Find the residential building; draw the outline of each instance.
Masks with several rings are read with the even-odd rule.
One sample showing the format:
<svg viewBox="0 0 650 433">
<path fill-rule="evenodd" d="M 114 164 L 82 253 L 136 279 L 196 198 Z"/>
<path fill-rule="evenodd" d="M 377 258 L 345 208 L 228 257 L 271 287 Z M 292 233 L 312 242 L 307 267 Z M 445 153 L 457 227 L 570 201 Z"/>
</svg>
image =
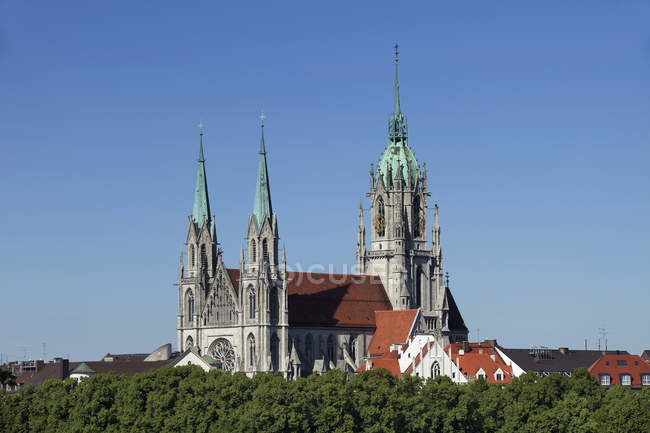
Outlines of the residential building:
<svg viewBox="0 0 650 433">
<path fill-rule="evenodd" d="M 640 389 L 643 387 L 650 387 L 650 366 L 640 356 L 620 353 L 621 354 L 609 354 L 601 356 L 587 369 L 598 381 L 602 386 L 622 385 L 627 386 L 633 389 Z"/>
<path fill-rule="evenodd" d="M 535 372 L 538 376 L 543 377 L 553 372 L 559 373 L 571 378 L 573 370 L 577 368 L 587 368 L 597 360 L 603 353 L 614 354 L 618 351 L 578 350 L 570 349 L 567 347 L 561 347 L 557 349 L 552 349 L 544 347 L 533 347 L 529 349 L 511 349 L 505 348 L 497 344 L 496 340 L 486 340 L 485 343 L 493 345 L 497 352 L 508 366 L 512 367 L 512 372 L 515 378 L 527 372 Z"/>
</svg>

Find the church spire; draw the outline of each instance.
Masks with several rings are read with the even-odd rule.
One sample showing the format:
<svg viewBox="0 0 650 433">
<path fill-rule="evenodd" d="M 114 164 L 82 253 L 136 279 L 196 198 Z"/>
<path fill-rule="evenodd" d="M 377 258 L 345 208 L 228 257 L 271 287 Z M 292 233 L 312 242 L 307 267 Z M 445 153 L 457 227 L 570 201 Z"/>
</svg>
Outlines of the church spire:
<svg viewBox="0 0 650 433">
<path fill-rule="evenodd" d="M 394 110 L 389 123 L 389 136 L 390 140 L 396 143 L 401 142 L 405 143 L 407 136 L 407 126 L 405 117 L 401 111 L 399 85 L 398 64 L 399 60 L 398 53 L 399 55 L 397 43 L 395 46 L 395 77 L 394 100 Z"/>
<path fill-rule="evenodd" d="M 393 115 L 396 115 L 401 112 L 400 101 L 399 87 L 398 68 L 398 64 L 399 60 L 398 55 L 399 54 L 398 49 L 398 44 L 396 44 L 394 48 L 395 48 L 395 83 L 394 106 L 394 110 Z"/>
<path fill-rule="evenodd" d="M 202 139 L 203 139 L 203 126 L 200 122 L 200 148 L 198 162 L 196 187 L 195 192 L 192 216 L 192 219 L 199 228 L 203 226 L 204 223 L 210 223 L 210 210 L 205 166 L 205 162 Z"/>
<path fill-rule="evenodd" d="M 261 140 L 259 154 L 259 159 L 254 204 L 254 214 L 258 227 L 260 229 L 265 218 L 271 218 L 272 214 L 272 208 L 266 156 L 264 137 L 264 113 L 263 109 L 260 117 L 261 121 Z"/>
</svg>

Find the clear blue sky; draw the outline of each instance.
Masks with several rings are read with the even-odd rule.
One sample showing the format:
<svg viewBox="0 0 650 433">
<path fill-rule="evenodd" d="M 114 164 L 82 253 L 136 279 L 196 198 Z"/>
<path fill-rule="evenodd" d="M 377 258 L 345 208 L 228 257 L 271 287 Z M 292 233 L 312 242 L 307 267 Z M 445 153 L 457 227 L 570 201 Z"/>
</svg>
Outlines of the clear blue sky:
<svg viewBox="0 0 650 433">
<path fill-rule="evenodd" d="M 594 347 L 599 327 L 609 329 L 609 346 L 637 353 L 650 346 L 650 3 L 646 1 L 537 2 L 427 2 L 426 7 L 388 2 L 91 2 L 1 1 L 0 6 L 0 282 L 0 353 L 12 359 L 41 356 L 44 341 L 48 357 L 67 355 L 76 360 L 96 360 L 107 352 L 147 352 L 168 341 L 176 345 L 177 263 L 192 206 L 200 119 L 206 126 L 207 177 L 218 234 L 228 264 L 235 266 L 252 207 L 259 136 L 258 111 L 264 108 L 272 197 L 289 264 L 332 264 L 338 271 L 354 263 L 358 201 L 367 192 L 369 164 L 377 161 L 387 141 L 386 125 L 392 108 L 393 82 L 392 45 L 399 41 L 402 108 L 408 117 L 410 144 L 420 162 L 428 162 L 430 188 L 440 207 L 445 265 L 472 339 L 492 337 L 509 347 L 549 346 Z"/>
</svg>

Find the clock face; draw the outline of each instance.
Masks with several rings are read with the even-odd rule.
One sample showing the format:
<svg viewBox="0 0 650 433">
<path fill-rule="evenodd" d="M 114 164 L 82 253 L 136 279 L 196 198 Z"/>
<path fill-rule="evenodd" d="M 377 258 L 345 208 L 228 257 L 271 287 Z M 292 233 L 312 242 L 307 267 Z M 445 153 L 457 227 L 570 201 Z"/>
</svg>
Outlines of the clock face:
<svg viewBox="0 0 650 433">
<path fill-rule="evenodd" d="M 383 234 L 384 231 L 386 226 L 385 217 L 383 214 L 379 213 L 375 217 L 373 224 L 375 229 L 377 233 L 382 234 Z"/>
</svg>

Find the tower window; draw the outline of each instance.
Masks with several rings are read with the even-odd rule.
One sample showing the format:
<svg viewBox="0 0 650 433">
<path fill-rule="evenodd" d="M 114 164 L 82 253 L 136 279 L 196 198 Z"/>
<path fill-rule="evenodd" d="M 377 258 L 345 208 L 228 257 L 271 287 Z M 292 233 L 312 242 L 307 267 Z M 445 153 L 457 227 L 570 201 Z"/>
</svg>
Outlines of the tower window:
<svg viewBox="0 0 650 433">
<path fill-rule="evenodd" d="M 263 250 L 263 259 L 265 263 L 267 263 L 269 262 L 269 258 L 268 247 L 267 239 L 264 239 L 262 244 Z"/>
<path fill-rule="evenodd" d="M 254 239 L 252 240 L 251 241 L 250 247 L 251 251 L 251 261 L 254 262 L 257 260 L 256 253 L 256 243 Z"/>
<path fill-rule="evenodd" d="M 193 322 L 195 308 L 194 310 L 194 299 L 193 295 L 191 291 L 188 292 L 187 301 L 187 319 L 189 323 Z"/>
<path fill-rule="evenodd" d="M 385 212 L 385 208 L 384 203 L 381 197 L 377 201 L 377 213 L 374 220 L 374 227 L 376 232 L 378 236 L 384 236 L 385 234 L 386 223 Z"/>
<path fill-rule="evenodd" d="M 433 362 L 431 369 L 431 377 L 434 378 L 440 375 L 440 366 L 438 362 L 436 361 Z"/>
<path fill-rule="evenodd" d="M 203 244 L 201 246 L 201 264 L 204 269 L 207 269 L 208 263 L 206 248 L 206 246 L 207 245 Z"/>
<path fill-rule="evenodd" d="M 419 195 L 416 195 L 413 202 L 412 216 L 413 236 L 417 238 L 421 236 L 425 229 L 424 224 L 424 217 L 422 213 L 420 197 Z"/>
<path fill-rule="evenodd" d="M 189 251 L 190 253 L 190 262 L 192 267 L 194 267 L 196 264 L 195 249 L 194 245 L 190 245 Z"/>
<path fill-rule="evenodd" d="M 255 289 L 252 287 L 250 287 L 249 292 L 249 318 L 254 319 L 256 316 L 256 298 Z"/>
</svg>

